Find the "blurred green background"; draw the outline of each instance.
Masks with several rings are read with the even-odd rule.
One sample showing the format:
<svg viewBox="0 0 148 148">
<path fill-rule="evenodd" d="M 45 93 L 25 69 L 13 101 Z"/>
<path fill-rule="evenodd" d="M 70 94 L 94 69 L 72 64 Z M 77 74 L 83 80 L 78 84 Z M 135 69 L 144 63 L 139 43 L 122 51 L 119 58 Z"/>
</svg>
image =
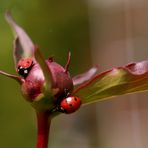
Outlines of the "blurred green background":
<svg viewBox="0 0 148 148">
<path fill-rule="evenodd" d="M 23 27 L 32 39 L 34 43 L 38 45 L 45 57 L 54 56 L 56 61 L 63 65 L 66 63 L 68 49 L 70 49 L 72 56 L 70 71 L 72 76 L 86 70 L 95 64 L 99 64 L 99 72 L 115 66 L 120 66 L 133 61 L 140 61 L 148 59 L 148 21 L 147 17 L 148 9 L 148 2 L 144 0 L 140 1 L 126 0 L 77 0 L 73 1 L 63 0 L 27 0 L 23 1 L 19 0 L 0 0 L 0 69 L 10 73 L 15 74 L 12 51 L 13 45 L 13 35 L 9 27 L 4 18 L 4 14 L 6 10 L 10 10 L 18 24 Z M 78 112 L 69 116 L 61 115 L 52 121 L 49 145 L 53 148 L 77 148 L 75 147 L 87 148 L 147 148 L 148 144 L 147 140 L 148 134 L 148 116 L 148 109 L 147 93 L 128 95 L 107 101 L 101 102 L 84 107 Z M 1 92 L 0 105 L 0 147 L 5 148 L 35 148 L 36 142 L 36 119 L 34 111 L 28 103 L 23 98 L 20 93 L 19 85 L 14 81 L 3 76 L 0 76 L 0 88 Z"/>
<path fill-rule="evenodd" d="M 82 1 L 70 1 L 66 0 L 62 1 L 48 0 L 27 0 L 23 1 L 19 0 L 1 0 L 0 3 L 0 65 L 0 69 L 11 73 L 15 74 L 12 51 L 13 45 L 13 36 L 9 26 L 6 22 L 4 18 L 4 14 L 6 10 L 10 10 L 18 24 L 23 27 L 32 39 L 40 48 L 45 57 L 48 58 L 48 56 L 54 56 L 56 61 L 64 65 L 67 59 L 68 50 L 69 48 L 72 54 L 72 58 L 70 70 L 73 76 L 76 73 L 81 72 L 90 66 L 91 56 L 90 58 L 89 34 L 88 9 L 86 4 Z M 20 93 L 20 89 L 18 84 L 14 81 L 4 77 L 0 75 L 0 88 L 1 92 L 0 111 L 0 147 L 7 148 L 13 147 L 18 148 L 26 148 L 30 147 L 31 148 L 35 147 L 36 141 L 36 127 L 35 120 L 36 120 L 34 111 L 28 103 L 26 103 Z M 62 123 L 60 127 L 64 126 Z"/>
</svg>

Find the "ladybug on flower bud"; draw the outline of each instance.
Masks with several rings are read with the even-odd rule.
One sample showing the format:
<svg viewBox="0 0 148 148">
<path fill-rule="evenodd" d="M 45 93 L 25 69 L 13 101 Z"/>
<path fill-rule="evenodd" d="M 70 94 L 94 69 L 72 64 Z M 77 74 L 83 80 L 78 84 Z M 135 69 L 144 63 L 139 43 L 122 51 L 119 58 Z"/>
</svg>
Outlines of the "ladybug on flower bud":
<svg viewBox="0 0 148 148">
<path fill-rule="evenodd" d="M 79 109 L 81 105 L 81 99 L 79 97 L 75 96 L 70 96 L 66 98 L 64 98 L 60 103 L 60 107 L 59 105 L 58 111 L 61 112 L 68 114 L 72 113 Z"/>
<path fill-rule="evenodd" d="M 28 58 L 24 58 L 20 60 L 19 61 L 17 65 L 17 71 L 19 74 L 20 75 L 23 77 L 26 77 L 28 74 L 30 70 L 33 65 L 33 59 L 29 57 Z"/>
</svg>

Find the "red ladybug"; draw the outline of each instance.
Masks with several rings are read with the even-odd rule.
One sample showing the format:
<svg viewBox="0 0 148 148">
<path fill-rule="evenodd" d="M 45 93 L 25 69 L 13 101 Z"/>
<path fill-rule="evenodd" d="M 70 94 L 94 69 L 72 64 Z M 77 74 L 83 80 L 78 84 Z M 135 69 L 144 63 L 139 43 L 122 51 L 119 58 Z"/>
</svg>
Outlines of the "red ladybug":
<svg viewBox="0 0 148 148">
<path fill-rule="evenodd" d="M 60 110 L 58 111 L 63 112 L 69 114 L 74 112 L 79 109 L 81 105 L 81 101 L 79 97 L 74 96 L 70 96 L 68 97 L 63 99 L 60 104 Z"/>
<path fill-rule="evenodd" d="M 28 74 L 33 64 L 33 59 L 29 57 L 30 58 L 24 58 L 20 60 L 19 61 L 17 66 L 17 70 L 19 74 L 23 77 L 26 77 Z"/>
</svg>

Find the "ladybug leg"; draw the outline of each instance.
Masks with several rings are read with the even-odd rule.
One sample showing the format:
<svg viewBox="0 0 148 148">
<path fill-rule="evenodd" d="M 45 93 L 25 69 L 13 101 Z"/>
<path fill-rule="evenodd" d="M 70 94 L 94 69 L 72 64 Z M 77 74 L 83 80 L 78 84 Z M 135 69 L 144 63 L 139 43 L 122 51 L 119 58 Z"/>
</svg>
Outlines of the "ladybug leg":
<svg viewBox="0 0 148 148">
<path fill-rule="evenodd" d="M 69 70 L 69 67 L 71 59 L 71 55 L 70 51 L 68 51 L 68 55 L 67 62 L 65 66 L 65 72 L 66 74 Z"/>
<path fill-rule="evenodd" d="M 57 109 L 58 112 L 65 113 L 66 111 L 60 106 L 58 106 Z"/>
<path fill-rule="evenodd" d="M 51 113 L 56 112 L 66 113 L 65 112 L 65 111 L 62 107 L 58 105 L 59 106 L 57 106 L 51 110 Z"/>
<path fill-rule="evenodd" d="M 70 95 L 70 93 L 68 89 L 66 88 L 64 89 L 65 97 L 71 96 Z"/>
</svg>

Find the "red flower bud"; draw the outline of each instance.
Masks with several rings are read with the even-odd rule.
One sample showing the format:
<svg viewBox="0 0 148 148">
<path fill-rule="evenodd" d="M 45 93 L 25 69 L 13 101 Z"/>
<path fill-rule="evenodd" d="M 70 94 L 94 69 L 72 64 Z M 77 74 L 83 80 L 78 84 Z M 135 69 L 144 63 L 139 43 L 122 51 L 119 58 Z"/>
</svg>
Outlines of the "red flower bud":
<svg viewBox="0 0 148 148">
<path fill-rule="evenodd" d="M 59 102 L 62 98 L 67 96 L 67 92 L 69 94 L 72 92 L 73 88 L 73 83 L 71 78 L 68 72 L 60 65 L 55 62 L 54 62 L 50 60 L 46 60 L 46 64 L 47 64 L 51 72 L 51 73 L 53 80 L 53 84 L 51 84 L 52 88 L 52 89 L 56 89 L 58 90 L 54 97 L 54 102 L 58 101 L 59 99 Z M 35 63 L 30 70 L 27 76 L 26 78 L 25 76 L 25 80 L 22 84 L 21 88 L 23 96 L 25 96 L 25 97 L 27 100 L 32 102 L 36 97 L 42 93 L 42 89 L 45 82 L 45 79 L 42 71 L 39 65 L 40 64 Z"/>
<path fill-rule="evenodd" d="M 6 19 L 12 28 L 12 29 L 15 33 L 14 52 L 13 50 L 14 56 L 15 67 L 17 72 L 20 76 L 17 76 L 6 73 L 0 70 L 0 74 L 7 76 L 16 80 L 21 84 L 21 91 L 23 95 L 26 99 L 27 101 L 31 102 L 32 106 L 38 111 L 59 111 L 57 110 L 62 100 L 72 95 L 76 91 L 73 91 L 74 86 L 73 85 L 76 87 L 83 84 L 85 82 L 89 81 L 95 74 L 97 70 L 97 68 L 95 67 L 91 69 L 87 72 L 79 75 L 75 77 L 71 78 L 68 71 L 70 63 L 70 53 L 69 51 L 68 57 L 67 64 L 63 67 L 55 62 L 54 62 L 52 58 L 47 59 L 46 62 L 40 53 L 39 49 L 34 44 L 30 38 L 27 34 L 14 20 L 9 12 L 7 12 L 6 15 Z"/>
<path fill-rule="evenodd" d="M 69 72 L 60 65 L 55 62 L 48 60 L 47 59 L 47 64 L 51 72 L 51 73 L 53 80 L 52 88 L 55 89 L 59 89 L 57 93 L 55 94 L 55 98 L 57 99 L 61 99 L 69 94 L 73 91 L 73 82 L 69 74 Z"/>
</svg>

